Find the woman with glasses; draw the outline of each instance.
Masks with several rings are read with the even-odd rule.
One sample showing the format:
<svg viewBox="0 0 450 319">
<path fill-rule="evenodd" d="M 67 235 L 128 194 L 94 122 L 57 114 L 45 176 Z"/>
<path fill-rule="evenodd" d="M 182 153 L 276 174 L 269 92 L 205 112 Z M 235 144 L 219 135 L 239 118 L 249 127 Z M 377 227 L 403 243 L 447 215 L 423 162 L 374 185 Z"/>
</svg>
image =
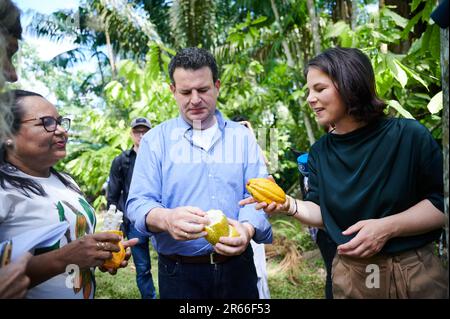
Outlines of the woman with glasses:
<svg viewBox="0 0 450 319">
<path fill-rule="evenodd" d="M 15 90 L 0 95 L 0 102 L 11 105 L 12 114 L 11 137 L 0 144 L 0 242 L 40 227 L 66 221 L 70 225 L 65 234 L 56 244 L 50 247 L 36 249 L 27 267 L 27 274 L 31 280 L 30 289 L 27 294 L 26 298 L 94 298 L 94 267 L 101 266 L 108 259 L 112 257 L 112 252 L 119 251 L 117 243 L 120 239 L 117 235 L 105 233 L 94 234 L 96 221 L 94 209 L 88 204 L 76 183 L 67 175 L 56 170 L 53 166 L 66 156 L 66 147 L 71 119 L 60 116 L 56 108 L 39 94 L 20 90 Z M 68 269 L 75 270 L 74 282 L 68 279 Z M 134 245 L 137 241 L 131 240 L 123 244 L 127 247 Z M 122 267 L 126 267 L 127 261 L 123 261 Z M 110 273 L 114 274 L 116 270 L 110 269 Z M 128 251 L 126 260 L 131 256 Z"/>
</svg>

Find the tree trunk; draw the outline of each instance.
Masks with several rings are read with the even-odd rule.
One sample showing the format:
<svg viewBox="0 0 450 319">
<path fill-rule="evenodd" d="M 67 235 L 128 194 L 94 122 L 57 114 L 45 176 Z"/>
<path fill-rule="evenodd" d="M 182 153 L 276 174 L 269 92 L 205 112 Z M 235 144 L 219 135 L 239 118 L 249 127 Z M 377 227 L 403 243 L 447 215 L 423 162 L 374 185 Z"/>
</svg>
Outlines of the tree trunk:
<svg viewBox="0 0 450 319">
<path fill-rule="evenodd" d="M 336 0 L 335 3 L 332 14 L 332 18 L 334 22 L 341 20 L 345 21 L 346 23 L 350 24 L 350 19 L 351 13 L 349 10 L 350 4 L 347 2 L 352 0 Z"/>
<path fill-rule="evenodd" d="M 302 115 L 310 144 L 311 145 L 312 145 L 316 142 L 310 121 L 308 117 L 301 109 L 301 101 L 299 101 L 299 111 Z M 295 67 L 295 63 L 292 57 L 292 55 L 288 44 L 286 40 L 283 40 L 282 43 L 283 48 L 286 56 L 288 65 L 291 69 Z M 281 27 L 280 19 L 277 7 L 274 0 L 271 0 L 271 4 L 272 10 L 274 14 L 277 26 L 281 34 L 283 30 Z M 296 83 L 294 87 L 297 87 Z"/>
<path fill-rule="evenodd" d="M 116 73 L 116 69 L 114 55 L 112 46 L 110 38 L 110 35 L 108 30 L 108 26 L 106 26 L 105 29 L 106 44 L 107 46 L 108 58 L 110 63 L 112 75 L 113 78 L 115 78 Z"/>
<path fill-rule="evenodd" d="M 358 0 L 352 0 L 351 5 L 351 29 L 354 30 L 355 30 L 357 26 L 358 10 Z"/>
<path fill-rule="evenodd" d="M 441 29 L 441 69 L 442 79 L 443 101 L 443 114 L 442 119 L 443 133 L 442 144 L 443 142 L 444 182 L 444 204 L 446 219 L 445 229 L 446 235 L 446 241 L 447 247 L 446 252 L 447 256 L 447 271 L 448 273 L 449 261 L 449 251 L 448 247 L 449 239 L 449 218 L 448 220 L 449 214 L 449 27 L 445 29 Z M 447 298 L 449 297 L 447 287 Z"/>
<path fill-rule="evenodd" d="M 321 51 L 321 43 L 320 39 L 319 26 L 317 20 L 316 12 L 315 9 L 314 0 L 307 0 L 307 6 L 310 20 L 312 37 L 314 46 L 314 54 L 316 55 L 320 53 Z"/>
</svg>

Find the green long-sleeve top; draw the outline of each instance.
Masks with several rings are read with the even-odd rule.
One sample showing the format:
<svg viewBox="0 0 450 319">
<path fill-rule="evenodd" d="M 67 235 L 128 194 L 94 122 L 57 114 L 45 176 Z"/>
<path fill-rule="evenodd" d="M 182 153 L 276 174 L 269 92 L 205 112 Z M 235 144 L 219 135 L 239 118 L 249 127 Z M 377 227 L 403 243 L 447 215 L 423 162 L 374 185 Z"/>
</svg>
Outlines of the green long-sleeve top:
<svg viewBox="0 0 450 319">
<path fill-rule="evenodd" d="M 308 164 L 310 172 L 309 181 L 309 191 L 306 199 L 320 205 L 324 226 L 334 241 L 339 245 L 347 242 L 356 235 L 344 236 L 342 232 L 360 220 L 376 219 L 402 212 L 427 198 L 440 211 L 444 212 L 443 195 L 443 166 L 442 151 L 427 129 L 415 120 L 391 118 L 381 120 L 343 135 L 328 133 L 312 146 L 309 156 Z M 394 238 L 388 241 L 381 251 L 385 253 L 394 253 L 419 247 L 437 239 L 441 233 L 441 229 L 415 236 Z"/>
</svg>

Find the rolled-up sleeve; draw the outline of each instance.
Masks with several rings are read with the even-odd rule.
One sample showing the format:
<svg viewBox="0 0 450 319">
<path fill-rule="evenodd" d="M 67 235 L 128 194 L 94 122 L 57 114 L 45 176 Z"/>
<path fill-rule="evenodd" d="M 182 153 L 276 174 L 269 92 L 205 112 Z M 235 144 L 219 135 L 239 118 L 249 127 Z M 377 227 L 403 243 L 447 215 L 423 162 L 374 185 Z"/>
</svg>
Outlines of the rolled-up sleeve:
<svg viewBox="0 0 450 319">
<path fill-rule="evenodd" d="M 427 128 L 418 123 L 416 123 L 417 128 L 415 134 L 417 135 L 416 139 L 419 151 L 418 156 L 418 163 L 417 167 L 419 184 L 418 187 L 419 199 L 427 199 L 439 210 L 444 214 L 444 196 L 443 163 L 443 156 L 442 151 L 437 143 L 429 132 Z"/>
<path fill-rule="evenodd" d="M 151 237 L 154 234 L 148 230 L 146 223 L 147 214 L 154 208 L 159 207 L 164 207 L 161 203 L 161 186 L 162 182 L 161 161 L 158 154 L 162 154 L 161 145 L 158 132 L 155 130 L 151 130 L 142 138 L 136 160 L 131 181 L 129 194 L 126 205 L 128 217 L 138 231 Z"/>
<path fill-rule="evenodd" d="M 258 243 L 272 243 L 273 237 L 272 228 L 267 216 L 264 211 L 255 209 L 255 204 L 240 207 L 239 216 L 239 222 L 248 222 L 255 228 L 255 232 L 253 240 Z M 248 147 L 246 156 L 247 160 L 244 177 L 244 198 L 250 197 L 250 195 L 245 188 L 245 185 L 248 180 L 252 178 L 256 178 L 260 177 L 265 178 L 268 176 L 267 170 L 261 150 L 257 143 L 255 138 L 250 134 L 248 140 Z"/>
</svg>

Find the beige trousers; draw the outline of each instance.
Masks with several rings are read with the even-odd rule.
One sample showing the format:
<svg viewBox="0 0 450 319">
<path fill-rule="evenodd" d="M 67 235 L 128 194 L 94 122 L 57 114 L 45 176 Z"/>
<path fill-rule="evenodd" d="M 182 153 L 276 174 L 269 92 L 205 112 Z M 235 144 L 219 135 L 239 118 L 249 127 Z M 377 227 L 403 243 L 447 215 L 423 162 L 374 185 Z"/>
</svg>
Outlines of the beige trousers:
<svg viewBox="0 0 450 319">
<path fill-rule="evenodd" d="M 378 255 L 368 258 L 355 258 L 336 255 L 333 261 L 332 271 L 333 291 L 334 298 L 339 299 L 347 298 L 392 299 L 418 298 L 422 299 L 429 298 L 447 298 L 448 282 L 448 275 L 439 258 L 433 254 L 433 245 L 429 244 L 424 247 L 392 255 Z"/>
</svg>

